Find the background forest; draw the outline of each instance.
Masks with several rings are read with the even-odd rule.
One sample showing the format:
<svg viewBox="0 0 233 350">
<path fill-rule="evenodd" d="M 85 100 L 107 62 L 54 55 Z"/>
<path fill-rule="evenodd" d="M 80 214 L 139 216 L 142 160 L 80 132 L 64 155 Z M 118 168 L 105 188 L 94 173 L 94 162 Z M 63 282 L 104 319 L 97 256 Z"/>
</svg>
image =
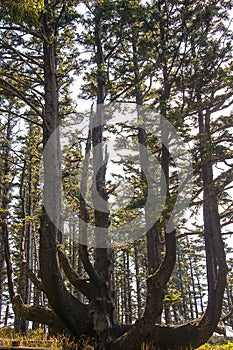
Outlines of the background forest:
<svg viewBox="0 0 233 350">
<path fill-rule="evenodd" d="M 67 330 L 79 338 L 79 331 L 100 340 L 99 349 L 105 349 L 106 343 L 114 341 L 110 349 L 137 349 L 122 336 L 130 332 L 130 337 L 140 344 L 148 337 L 144 333 L 137 337 L 131 327 L 138 320 L 145 320 L 147 328 L 150 323 L 171 328 L 176 325 L 187 324 L 193 320 L 198 324 L 208 308 L 217 308 L 211 314 L 221 315 L 211 323 L 215 326 L 205 334 L 213 333 L 214 329 L 223 334 L 225 326 L 233 327 L 233 258 L 232 153 L 233 149 L 232 126 L 232 46 L 231 1 L 202 0 L 114 1 L 25 0 L 20 2 L 0 0 L 0 211 L 1 223 L 0 246 L 0 326 L 14 325 L 15 330 L 26 334 L 29 328 L 36 329 L 46 325 L 46 331 L 55 334 Z M 52 176 L 60 171 L 67 202 L 82 219 L 109 230 L 122 226 L 142 213 L 147 196 L 147 184 L 142 169 L 133 161 L 123 157 L 114 163 L 109 161 L 104 147 L 96 153 L 95 147 L 111 137 L 115 137 L 120 145 L 128 143 L 133 151 L 135 139 L 157 158 L 166 179 L 166 202 L 157 221 L 148 233 L 133 242 L 124 242 L 111 249 L 88 247 L 80 243 L 76 235 L 83 235 L 85 229 L 63 210 L 64 230 L 54 228 L 44 212 L 42 199 L 53 185 Z M 142 128 L 123 123 L 112 125 L 106 130 L 88 127 L 95 113 L 96 105 L 109 105 L 117 102 L 140 105 L 156 111 L 173 125 L 189 149 L 192 161 L 193 181 L 190 191 L 191 203 L 171 236 L 166 233 L 166 226 L 176 200 L 179 186 L 176 168 L 167 148 L 161 143 L 153 132 L 145 133 Z M 68 120 L 83 121 L 83 109 L 88 111 L 86 135 L 78 137 L 66 153 L 62 169 L 51 163 L 42 181 L 41 172 L 43 163 L 42 154 L 48 140 L 58 125 L 62 125 Z M 91 197 L 91 180 L 85 172 L 90 165 L 95 169 L 95 161 L 99 156 L 105 166 L 97 175 L 99 182 L 98 191 L 110 206 L 120 201 L 120 208 L 104 214 L 86 205 L 80 191 Z M 158 270 L 161 274 L 162 292 L 157 294 L 154 278 Z M 91 323 L 82 327 L 81 314 L 90 314 Z M 61 200 L 54 189 L 52 200 L 58 207 Z M 169 345 L 169 348 L 180 349 L 185 341 L 180 337 L 181 344 Z M 68 318 L 71 308 L 81 319 L 77 321 L 73 315 Z M 227 268 L 221 246 L 223 239 L 226 256 Z M 169 276 L 160 268 L 169 265 Z M 200 344 L 208 340 L 198 335 Z M 154 340 L 158 336 L 148 328 Z M 122 183 L 124 195 L 119 199 Z M 52 273 L 58 277 L 54 283 Z M 73 299 L 78 301 L 72 308 Z M 102 329 L 101 322 L 108 325 Z M 93 297 L 92 289 L 97 291 Z"/>
</svg>

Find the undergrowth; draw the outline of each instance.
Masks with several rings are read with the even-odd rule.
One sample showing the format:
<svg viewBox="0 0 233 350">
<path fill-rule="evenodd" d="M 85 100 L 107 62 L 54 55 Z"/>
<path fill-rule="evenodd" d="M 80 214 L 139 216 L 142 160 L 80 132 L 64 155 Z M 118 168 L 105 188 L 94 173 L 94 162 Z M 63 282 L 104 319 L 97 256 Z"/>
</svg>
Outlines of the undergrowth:
<svg viewBox="0 0 233 350">
<path fill-rule="evenodd" d="M 15 332 L 13 328 L 7 327 L 3 327 L 5 328 L 0 328 L 0 345 L 5 346 L 11 346 L 13 341 L 19 341 L 19 346 L 23 346 L 42 347 L 49 348 L 52 350 L 60 350 L 58 349 L 67 350 L 93 350 L 92 344 L 93 342 L 85 336 L 82 337 L 77 341 L 72 340 L 63 335 L 59 335 L 58 337 L 49 337 L 45 334 L 43 329 L 40 328 L 36 330 L 28 330 L 27 336 L 21 335 Z"/>
<path fill-rule="evenodd" d="M 212 344 L 205 344 L 198 348 L 200 350 L 213 350 L 211 349 L 218 350 L 233 350 L 233 344 L 232 342 L 228 340 L 225 344 L 218 344 L 217 342 Z"/>
<path fill-rule="evenodd" d="M 93 344 L 93 340 L 83 336 L 78 341 L 72 340 L 63 335 L 59 335 L 58 337 L 49 337 L 45 334 L 43 329 L 40 328 L 36 330 L 29 330 L 27 336 L 21 335 L 15 332 L 13 328 L 5 327 L 0 329 L 0 345 L 7 346 L 12 346 L 12 340 L 16 340 L 19 341 L 20 346 L 45 347 L 54 350 L 94 350 Z M 233 350 L 233 342 L 222 337 L 221 339 L 214 339 L 208 343 L 201 346 L 197 350 Z M 147 346 L 145 350 L 151 350 Z M 145 346 L 142 347 L 145 349 Z"/>
</svg>

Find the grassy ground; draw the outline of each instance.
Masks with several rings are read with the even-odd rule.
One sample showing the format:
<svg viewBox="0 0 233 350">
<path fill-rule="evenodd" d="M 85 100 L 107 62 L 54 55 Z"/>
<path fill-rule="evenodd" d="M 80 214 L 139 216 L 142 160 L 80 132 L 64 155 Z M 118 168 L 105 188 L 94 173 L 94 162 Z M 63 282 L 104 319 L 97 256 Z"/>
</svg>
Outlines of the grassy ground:
<svg viewBox="0 0 233 350">
<path fill-rule="evenodd" d="M 60 350 L 58 349 L 67 350 L 92 350 L 94 349 L 90 344 L 89 346 L 90 342 L 84 337 L 77 343 L 71 342 L 63 336 L 56 338 L 49 338 L 45 335 L 43 330 L 39 329 L 35 331 L 31 330 L 29 331 L 27 336 L 23 336 L 16 334 L 12 328 L 7 327 L 3 328 L 0 328 L 0 346 L 12 346 L 12 340 L 18 340 L 21 346 L 25 346 L 50 348 L 52 350 Z M 211 342 L 202 346 L 197 349 L 201 350 L 233 350 L 233 344 L 232 340 L 226 339 L 222 337 L 216 337 L 211 339 Z M 146 350 L 151 350 L 150 348 Z"/>
<path fill-rule="evenodd" d="M 54 349 L 59 349 L 59 345 L 57 340 L 55 338 L 53 339 L 49 339 L 45 336 L 43 330 L 41 329 L 36 330 L 38 331 L 29 331 L 27 337 L 15 333 L 13 329 L 8 327 L 5 327 L 0 329 L 0 345 L 3 346 L 10 346 L 12 345 L 12 341 L 18 341 L 20 346 L 44 347 L 50 348 L 56 350 Z"/>
<path fill-rule="evenodd" d="M 34 347 L 49 348 L 52 350 L 60 350 L 58 349 L 67 350 L 92 350 L 93 348 L 92 346 L 88 345 L 89 341 L 84 337 L 77 343 L 69 340 L 64 336 L 54 337 L 49 337 L 45 335 L 43 329 L 31 330 L 28 332 L 27 336 L 23 336 L 19 334 L 15 333 L 14 329 L 9 327 L 0 328 L 0 346 L 11 346 L 13 341 L 18 341 L 20 346 L 30 347 Z"/>
<path fill-rule="evenodd" d="M 214 338 L 210 343 L 206 344 L 205 344 L 200 347 L 199 346 L 199 350 L 209 350 L 213 349 L 222 350 L 233 350 L 233 345 L 232 341 L 231 341 L 227 339 L 222 337 L 222 338 L 214 340 Z"/>
</svg>

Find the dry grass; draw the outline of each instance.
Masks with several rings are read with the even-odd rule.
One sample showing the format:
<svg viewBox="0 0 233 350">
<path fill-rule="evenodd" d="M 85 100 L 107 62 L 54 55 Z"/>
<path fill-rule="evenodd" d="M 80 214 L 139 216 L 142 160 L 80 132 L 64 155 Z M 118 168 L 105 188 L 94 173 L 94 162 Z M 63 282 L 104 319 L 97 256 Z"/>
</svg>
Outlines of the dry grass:
<svg viewBox="0 0 233 350">
<path fill-rule="evenodd" d="M 12 345 L 12 341 L 18 341 L 19 345 L 22 346 L 29 347 L 27 346 L 36 347 L 42 347 L 54 349 L 59 349 L 55 343 L 55 339 L 48 339 L 44 334 L 43 330 L 39 328 L 36 332 L 34 331 L 29 331 L 28 335 L 27 337 L 16 333 L 15 332 L 12 328 L 8 327 L 5 327 L 0 329 L 0 345 L 3 346 L 10 346 Z"/>
<path fill-rule="evenodd" d="M 77 342 L 73 341 L 62 335 L 58 337 L 48 338 L 44 333 L 43 329 L 31 330 L 29 331 L 27 336 L 23 336 L 15 333 L 14 329 L 8 327 L 0 328 L 0 346 L 11 346 L 13 340 L 18 340 L 21 346 L 30 347 L 28 346 L 34 347 L 49 348 L 52 350 L 94 350 L 93 341 L 88 338 L 84 336 Z M 229 339 L 228 341 L 223 338 L 220 340 L 216 340 L 214 339 L 212 344 L 205 344 L 198 348 L 198 350 L 233 350 L 233 343 Z M 143 350 L 153 350 L 148 347 L 143 346 Z"/>
<path fill-rule="evenodd" d="M 15 333 L 14 329 L 7 327 L 0 329 L 0 346 L 11 346 L 13 341 L 18 341 L 20 346 L 30 347 L 34 347 L 49 348 L 52 350 L 60 350 L 58 349 L 67 350 L 93 350 L 94 348 L 90 345 L 91 341 L 87 338 L 83 337 L 77 342 L 73 341 L 62 335 L 57 337 L 48 338 L 44 333 L 43 329 L 38 329 L 34 332 L 33 330 L 29 331 L 27 336 L 23 336 L 19 334 Z"/>
</svg>

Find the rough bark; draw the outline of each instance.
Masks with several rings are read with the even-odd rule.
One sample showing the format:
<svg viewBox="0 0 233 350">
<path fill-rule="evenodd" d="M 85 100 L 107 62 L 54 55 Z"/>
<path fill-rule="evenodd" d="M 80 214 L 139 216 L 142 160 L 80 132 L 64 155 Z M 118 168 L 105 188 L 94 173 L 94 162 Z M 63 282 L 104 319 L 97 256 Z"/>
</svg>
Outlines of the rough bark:
<svg viewBox="0 0 233 350">
<path fill-rule="evenodd" d="M 27 320 L 29 320 L 40 323 L 45 324 L 51 327 L 59 333 L 68 333 L 68 331 L 65 325 L 61 320 L 54 312 L 53 310 L 45 307 L 32 305 L 34 306 L 24 304 L 20 295 L 18 294 L 14 296 L 13 300 L 13 304 L 14 312 L 21 317 Z"/>
<path fill-rule="evenodd" d="M 61 223 L 60 212 L 61 214 L 60 181 L 60 155 L 59 132 L 58 128 L 59 124 L 58 101 L 58 89 L 56 71 L 56 28 L 53 27 L 51 8 L 46 0 L 45 5 L 46 10 L 42 17 L 42 27 L 44 39 L 43 45 L 44 65 L 45 97 L 45 104 L 43 128 L 43 144 L 44 148 L 53 133 L 56 135 L 53 140 L 50 151 L 44 158 L 44 199 L 45 207 L 50 209 L 50 213 L 53 217 L 53 222 L 44 208 L 41 217 L 40 242 L 40 275 L 50 304 L 54 311 L 63 321 L 72 333 L 77 336 L 90 330 L 90 319 L 88 318 L 89 308 L 74 297 L 66 288 L 63 282 L 58 260 L 57 244 L 62 240 L 59 228 Z"/>
<path fill-rule="evenodd" d="M 145 321 L 148 325 L 149 329 L 152 324 L 159 321 L 163 307 L 163 301 L 165 293 L 165 286 L 168 280 L 166 277 L 164 281 L 161 280 L 161 271 L 164 271 L 164 265 L 168 272 L 169 278 L 175 265 L 175 240 L 167 249 L 165 258 L 161 266 L 162 259 L 161 256 L 162 251 L 161 236 L 161 227 L 156 223 L 151 223 L 151 214 L 153 218 L 153 212 L 156 208 L 150 207 L 145 209 L 145 218 L 148 229 L 146 234 L 147 242 L 148 269 L 149 275 L 147 279 L 147 290 L 145 311 L 143 316 Z M 140 161 L 142 172 L 142 178 L 145 184 L 147 181 L 146 175 L 150 179 L 150 171 L 151 173 L 148 151 L 146 128 L 144 116 L 140 111 L 140 107 L 143 101 L 143 96 L 141 90 L 137 46 L 137 36 L 133 30 L 132 36 L 133 56 L 134 73 L 135 85 L 136 101 L 138 108 L 138 119 L 139 123 L 138 134 Z M 133 346 L 142 343 L 142 332 L 138 333 L 136 327 L 136 332 L 132 334 L 136 341 Z M 162 154 L 162 169 L 164 172 L 164 163 L 168 169 L 169 163 L 169 157 L 164 160 L 164 154 Z M 167 186 L 167 194 L 169 189 L 169 174 L 166 170 L 165 175 L 164 173 Z M 170 267 L 166 262 L 171 252 Z M 144 192 L 145 199 L 147 197 L 147 191 L 152 189 L 147 188 Z M 166 233 L 166 244 L 170 241 Z M 175 237 L 174 232 L 171 236 Z"/>
<path fill-rule="evenodd" d="M 103 10 L 101 4 L 97 4 L 95 8 L 95 41 L 96 55 L 97 77 L 97 105 L 95 117 L 93 118 L 92 129 L 93 165 L 93 171 L 94 175 L 93 179 L 92 198 L 94 208 L 95 226 L 94 232 L 96 245 L 95 254 L 95 262 L 94 267 L 97 277 L 97 281 L 93 281 L 94 293 L 94 297 L 91 302 L 91 311 L 94 323 L 94 328 L 98 335 L 100 344 L 98 349 L 104 349 L 106 343 L 112 339 L 114 333 L 113 329 L 118 326 L 116 320 L 114 313 L 114 302 L 111 288 L 112 268 L 112 254 L 109 242 L 108 230 L 109 224 L 109 218 L 108 197 L 105 186 L 106 169 L 108 160 L 107 152 L 106 148 L 104 156 L 103 141 L 103 134 L 105 121 L 103 105 L 105 97 L 105 81 L 103 69 L 105 64 L 103 55 L 101 25 Z M 98 198 L 98 194 L 103 199 L 101 207 Z"/>
<path fill-rule="evenodd" d="M 141 317 L 142 313 L 142 308 L 141 291 L 141 284 L 139 274 L 139 266 L 138 255 L 138 251 L 136 245 L 134 247 L 134 257 L 135 265 L 136 283 L 137 301 L 137 307 L 138 317 Z"/>
<path fill-rule="evenodd" d="M 68 279 L 73 286 L 90 300 L 92 295 L 92 290 L 89 278 L 85 279 L 80 277 L 77 273 L 72 267 L 67 257 L 64 252 L 60 249 L 58 249 L 58 252 L 59 260 L 64 271 Z"/>
</svg>

